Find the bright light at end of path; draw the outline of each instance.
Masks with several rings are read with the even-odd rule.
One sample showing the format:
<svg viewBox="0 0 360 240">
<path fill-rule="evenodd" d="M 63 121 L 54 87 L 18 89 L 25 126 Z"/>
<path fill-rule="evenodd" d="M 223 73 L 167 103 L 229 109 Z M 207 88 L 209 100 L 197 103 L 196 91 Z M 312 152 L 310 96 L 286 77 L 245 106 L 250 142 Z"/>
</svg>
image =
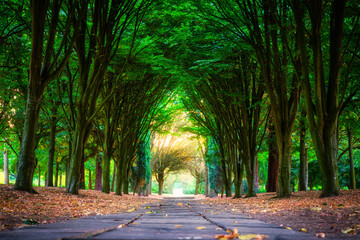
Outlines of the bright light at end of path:
<svg viewBox="0 0 360 240">
<path fill-rule="evenodd" d="M 183 194 L 183 189 L 181 188 L 174 188 L 173 193 L 174 196 L 182 196 Z"/>
</svg>

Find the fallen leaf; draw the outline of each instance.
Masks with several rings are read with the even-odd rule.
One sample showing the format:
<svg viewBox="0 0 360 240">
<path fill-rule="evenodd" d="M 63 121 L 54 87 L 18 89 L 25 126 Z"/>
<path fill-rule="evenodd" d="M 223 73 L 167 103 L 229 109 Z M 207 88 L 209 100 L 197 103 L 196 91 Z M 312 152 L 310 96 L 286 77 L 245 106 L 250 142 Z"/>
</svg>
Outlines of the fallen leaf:
<svg viewBox="0 0 360 240">
<path fill-rule="evenodd" d="M 289 227 L 285 227 L 286 229 L 291 230 L 293 230 Z"/>
<path fill-rule="evenodd" d="M 340 231 L 344 234 L 356 234 L 356 230 L 352 228 L 349 228 L 345 230 Z"/>
<path fill-rule="evenodd" d="M 182 203 L 177 203 L 176 205 L 180 206 L 184 205 Z"/>
<path fill-rule="evenodd" d="M 321 238 L 325 238 L 325 233 L 318 233 L 317 232 L 316 237 Z"/>
<path fill-rule="evenodd" d="M 238 231 L 235 227 L 232 232 L 228 235 L 216 235 L 215 238 L 218 239 L 233 239 L 237 237 L 238 235 Z"/>
<path fill-rule="evenodd" d="M 197 227 L 198 230 L 201 230 L 207 228 L 203 226 L 200 227 Z"/>
<path fill-rule="evenodd" d="M 268 238 L 268 236 L 266 235 L 252 234 L 249 234 L 245 235 L 240 235 L 239 234 L 238 239 L 245 240 L 262 240 Z"/>
<path fill-rule="evenodd" d="M 307 229 L 303 228 L 301 228 L 302 233 L 303 232 L 307 232 Z"/>
<path fill-rule="evenodd" d="M 175 225 L 175 227 L 182 227 L 182 225 Z"/>
<path fill-rule="evenodd" d="M 237 223 L 237 221 L 234 221 L 234 223 Z"/>
</svg>

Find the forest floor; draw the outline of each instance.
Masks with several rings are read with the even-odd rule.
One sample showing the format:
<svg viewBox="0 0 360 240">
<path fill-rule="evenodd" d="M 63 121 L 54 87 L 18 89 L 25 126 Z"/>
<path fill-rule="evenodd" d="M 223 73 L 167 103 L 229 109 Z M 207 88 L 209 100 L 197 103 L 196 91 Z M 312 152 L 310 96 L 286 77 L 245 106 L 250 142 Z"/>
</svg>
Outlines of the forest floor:
<svg viewBox="0 0 360 240">
<path fill-rule="evenodd" d="M 14 190 L 12 185 L 0 185 L 0 231 L 13 229 L 28 225 L 51 223 L 65 220 L 69 220 L 92 215 L 100 215 L 114 213 L 131 212 L 137 209 L 144 204 L 159 202 L 159 200 L 146 197 L 141 197 L 129 195 L 118 196 L 113 193 L 107 194 L 94 190 L 80 190 L 78 195 L 69 194 L 65 192 L 65 188 L 47 187 L 34 187 L 38 194 L 32 194 L 25 192 Z"/>
<path fill-rule="evenodd" d="M 320 191 L 294 192 L 290 198 L 282 199 L 275 198 L 276 193 L 262 193 L 253 198 L 243 198 L 239 199 L 225 198 L 219 198 L 200 200 L 205 204 L 209 204 L 212 208 L 224 211 L 237 212 L 268 223 L 272 223 L 298 231 L 306 232 L 318 237 L 334 238 L 339 239 L 360 239 L 360 190 L 352 190 L 348 191 L 342 191 L 340 196 L 324 198 L 319 198 Z"/>
</svg>

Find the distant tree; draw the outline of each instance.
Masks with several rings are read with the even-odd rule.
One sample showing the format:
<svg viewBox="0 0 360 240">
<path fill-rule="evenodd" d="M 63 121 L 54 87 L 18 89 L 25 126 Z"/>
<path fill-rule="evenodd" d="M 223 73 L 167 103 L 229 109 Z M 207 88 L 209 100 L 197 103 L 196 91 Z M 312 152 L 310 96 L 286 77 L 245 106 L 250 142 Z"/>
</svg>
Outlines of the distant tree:
<svg viewBox="0 0 360 240">
<path fill-rule="evenodd" d="M 164 182 L 171 173 L 175 173 L 181 170 L 186 170 L 186 167 L 191 160 L 193 156 L 190 146 L 185 146 L 179 142 L 175 136 L 168 135 L 164 137 L 159 137 L 153 147 L 152 152 L 152 156 L 151 165 L 152 173 L 155 177 L 159 184 L 159 195 L 162 195 Z"/>
</svg>

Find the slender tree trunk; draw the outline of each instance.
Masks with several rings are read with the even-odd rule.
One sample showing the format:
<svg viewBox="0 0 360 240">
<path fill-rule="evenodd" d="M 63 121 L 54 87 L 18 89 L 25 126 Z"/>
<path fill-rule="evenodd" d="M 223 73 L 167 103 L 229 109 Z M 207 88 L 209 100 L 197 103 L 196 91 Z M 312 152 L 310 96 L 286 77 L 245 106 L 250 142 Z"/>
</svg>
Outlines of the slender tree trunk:
<svg viewBox="0 0 360 240">
<path fill-rule="evenodd" d="M 350 129 L 347 129 L 348 137 L 348 141 L 349 155 L 350 173 L 350 182 L 349 189 L 356 189 L 356 183 L 355 172 L 353 156 L 353 151 L 352 138 L 352 134 Z"/>
<path fill-rule="evenodd" d="M 109 152 L 110 151 L 105 150 L 105 153 L 102 162 L 102 192 L 106 193 L 110 193 L 110 162 L 111 156 Z"/>
<path fill-rule="evenodd" d="M 67 178 L 67 192 L 70 193 L 74 194 L 78 194 L 79 187 L 81 174 L 80 173 L 83 155 L 83 148 L 85 131 L 85 127 L 80 124 L 81 123 L 77 124 L 76 125 L 75 129 L 72 135 L 72 153 L 71 151 L 69 170 Z"/>
<path fill-rule="evenodd" d="M 237 171 L 237 176 L 234 176 L 234 190 L 235 188 L 234 198 L 241 198 L 243 194 L 243 179 L 244 169 L 244 165 L 243 160 L 242 162 L 239 155 L 238 158 L 238 162 L 236 163 Z"/>
<path fill-rule="evenodd" d="M 195 191 L 194 195 L 198 195 L 199 194 L 200 180 L 198 176 L 196 179 L 195 187 Z"/>
<path fill-rule="evenodd" d="M 247 173 L 250 171 L 246 171 L 247 180 L 248 186 L 248 192 L 246 196 L 247 197 L 252 197 L 256 196 L 255 185 L 255 164 L 251 164 L 251 173 Z"/>
<path fill-rule="evenodd" d="M 259 190 L 259 171 L 258 158 L 256 158 L 255 173 L 255 192 L 258 192 Z"/>
<path fill-rule="evenodd" d="M 158 195 L 162 195 L 163 193 L 164 176 L 163 174 L 158 174 L 158 178 L 159 190 Z"/>
<path fill-rule="evenodd" d="M 33 188 L 33 177 L 37 162 L 35 155 L 36 138 L 38 118 L 40 112 L 44 89 L 45 89 L 45 80 L 41 75 L 42 63 L 45 22 L 45 18 L 49 4 L 48 2 L 42 3 L 32 0 L 30 5 L 32 17 L 32 40 L 31 59 L 27 99 L 24 120 L 24 124 L 20 149 L 20 152 L 17 163 L 17 176 L 14 189 L 30 192 L 35 192 Z"/>
<path fill-rule="evenodd" d="M 97 190 L 101 191 L 102 189 L 102 169 L 101 164 L 99 159 L 97 159 L 96 162 L 96 173 L 95 186 L 95 190 Z"/>
<path fill-rule="evenodd" d="M 6 150 L 4 150 L 4 179 L 5 177 L 4 182 L 4 184 L 7 185 L 9 184 L 9 166 L 8 155 L 8 151 Z"/>
<path fill-rule="evenodd" d="M 269 151 L 268 160 L 268 177 L 267 181 L 266 190 L 268 192 L 277 192 L 278 188 L 278 184 L 279 164 L 279 154 L 276 143 L 275 136 L 274 125 L 270 123 L 269 130 L 268 151 Z"/>
<path fill-rule="evenodd" d="M 56 141 L 55 143 L 56 133 L 56 124 L 57 120 L 56 117 L 52 117 L 51 120 L 50 134 L 49 149 L 48 166 L 46 182 L 46 186 L 52 187 L 53 185 L 53 168 L 55 151 L 55 147 Z M 52 110 L 52 114 L 56 114 L 57 110 L 56 112 L 56 107 Z"/>
<path fill-rule="evenodd" d="M 122 195 L 123 179 L 123 162 L 122 164 L 123 159 L 122 159 L 118 162 L 117 166 L 116 175 L 116 181 L 115 194 L 120 196 Z"/>
<path fill-rule="evenodd" d="M 89 176 L 88 183 L 88 189 L 91 190 L 92 190 L 92 180 L 91 171 L 89 168 L 88 171 Z"/>
<path fill-rule="evenodd" d="M 81 189 L 85 189 L 85 162 L 84 149 L 83 151 L 81 161 L 80 176 L 80 181 L 79 188 Z"/>
<path fill-rule="evenodd" d="M 62 187 L 62 173 L 60 173 L 59 186 L 60 187 Z"/>
<path fill-rule="evenodd" d="M 151 195 L 152 193 L 152 176 L 150 176 L 150 178 L 149 182 L 147 186 L 147 195 Z"/>
<path fill-rule="evenodd" d="M 340 191 L 337 168 L 337 159 L 338 143 L 337 134 L 329 128 L 324 130 L 324 136 L 323 143 L 324 149 L 322 149 L 323 154 L 319 154 L 318 156 L 320 167 L 322 174 L 322 181 L 323 185 L 322 192 L 321 196 L 323 197 L 330 196 L 339 195 Z"/>
<path fill-rule="evenodd" d="M 115 183 L 116 175 L 116 165 L 114 162 L 114 167 L 112 176 L 111 187 L 111 192 L 114 192 Z"/>
<path fill-rule="evenodd" d="M 41 92 L 40 96 L 31 92 L 28 95 L 27 104 L 25 114 L 24 130 L 23 131 L 21 144 L 19 157 L 17 163 L 17 177 L 14 189 L 30 192 L 35 192 L 32 186 L 33 181 L 33 177 L 37 162 L 35 155 L 35 151 L 36 135 L 38 118 L 40 110 L 42 99 L 42 91 Z"/>
<path fill-rule="evenodd" d="M 299 179 L 299 191 L 307 191 L 308 177 L 308 162 L 306 144 L 306 129 L 305 120 L 306 114 L 305 109 L 304 109 L 301 114 L 300 121 L 300 160 Z"/>
<path fill-rule="evenodd" d="M 210 193 L 209 175 L 209 170 L 208 166 L 206 162 L 206 158 L 204 156 L 205 162 L 205 175 L 204 194 L 207 197 L 209 197 Z M 206 157 L 206 154 L 205 155 Z"/>
<path fill-rule="evenodd" d="M 38 167 L 38 185 L 40 188 L 41 184 L 41 169 L 39 165 Z"/>
<path fill-rule="evenodd" d="M 285 133 L 281 137 L 277 137 L 277 143 L 279 147 L 279 156 L 280 164 L 279 169 L 278 190 L 278 196 L 281 197 L 290 197 L 291 193 L 291 186 L 290 182 L 291 170 L 291 134 L 289 133 Z"/>
<path fill-rule="evenodd" d="M 59 172 L 59 163 L 60 162 L 56 161 L 55 176 L 55 185 L 54 183 L 55 187 L 58 187 L 58 180 L 59 174 L 58 176 Z"/>
<path fill-rule="evenodd" d="M 123 193 L 125 194 L 129 194 L 129 178 L 127 173 L 124 177 L 123 182 L 124 186 L 123 184 Z"/>
</svg>

